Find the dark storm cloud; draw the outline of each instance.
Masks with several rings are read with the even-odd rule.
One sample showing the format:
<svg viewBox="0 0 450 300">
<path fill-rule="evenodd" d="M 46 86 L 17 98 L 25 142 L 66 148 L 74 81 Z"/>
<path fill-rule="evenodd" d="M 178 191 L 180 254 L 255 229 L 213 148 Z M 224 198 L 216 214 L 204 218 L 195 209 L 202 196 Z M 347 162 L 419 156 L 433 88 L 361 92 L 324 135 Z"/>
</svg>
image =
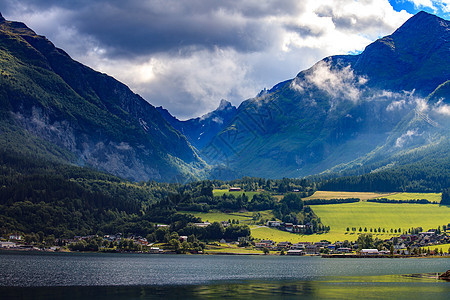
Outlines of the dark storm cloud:
<svg viewBox="0 0 450 300">
<path fill-rule="evenodd" d="M 254 96 L 264 87 L 268 88 L 283 80 L 293 77 L 301 70 L 309 67 L 327 55 L 340 54 L 362 48 L 382 33 L 389 33 L 407 18 L 406 14 L 395 13 L 387 0 L 119 0 L 0 0 L 0 11 L 6 19 L 24 22 L 37 33 L 45 35 L 58 47 L 62 48 L 75 59 L 95 69 L 113 76 L 126 84 L 154 105 L 162 105 L 177 116 L 183 118 L 198 116 L 216 108 L 221 99 L 227 99 L 237 105 L 243 100 Z"/>
<path fill-rule="evenodd" d="M 68 27 L 75 28 L 79 33 L 91 36 L 106 50 L 108 56 L 124 56 L 148 54 L 159 52 L 177 52 L 182 49 L 199 48 L 229 47 L 241 52 L 247 52 L 260 51 L 270 46 L 270 42 L 276 33 L 263 18 L 270 16 L 295 14 L 302 8 L 301 1 L 229 1 L 207 0 L 181 1 L 176 0 L 130 1 L 114 1 L 104 0 L 86 1 L 80 0 L 66 1 L 25 0 L 20 2 L 24 9 L 36 12 L 58 8 L 68 11 L 65 22 Z M 8 1 L 9 6 L 15 6 L 12 1 Z M 6 9 L 15 9 L 10 7 Z"/>
</svg>

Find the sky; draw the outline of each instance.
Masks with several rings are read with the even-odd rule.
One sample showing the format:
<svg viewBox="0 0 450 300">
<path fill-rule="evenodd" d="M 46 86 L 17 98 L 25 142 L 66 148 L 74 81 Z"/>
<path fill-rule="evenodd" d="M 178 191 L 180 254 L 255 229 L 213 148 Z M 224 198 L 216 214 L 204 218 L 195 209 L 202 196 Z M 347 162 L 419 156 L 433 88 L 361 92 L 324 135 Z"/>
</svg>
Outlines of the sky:
<svg viewBox="0 0 450 300">
<path fill-rule="evenodd" d="M 244 1 L 200 0 L 0 0 L 0 11 L 7 20 L 22 21 L 38 34 L 45 36 L 58 47 L 63 49 L 73 58 L 94 69 L 108 74 L 123 82 L 154 106 L 163 106 L 180 119 L 198 117 L 216 108 L 223 98 L 237 106 L 244 100 L 254 97 L 264 88 L 268 89 L 280 82 L 292 78 L 325 57 L 332 55 L 361 53 L 368 44 L 383 36 L 389 35 L 415 13 L 423 9 L 448 20 L 450 11 L 450 0 L 248 0 Z"/>
</svg>

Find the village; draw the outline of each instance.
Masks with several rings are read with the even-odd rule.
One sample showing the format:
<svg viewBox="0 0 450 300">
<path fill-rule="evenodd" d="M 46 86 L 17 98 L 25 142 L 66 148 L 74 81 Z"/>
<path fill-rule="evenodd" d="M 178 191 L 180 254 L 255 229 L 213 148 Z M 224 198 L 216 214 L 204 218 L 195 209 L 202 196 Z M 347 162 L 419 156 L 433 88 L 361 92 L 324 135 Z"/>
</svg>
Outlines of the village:
<svg viewBox="0 0 450 300">
<path fill-rule="evenodd" d="M 371 234 L 360 233 L 357 241 L 337 241 L 333 243 L 325 240 L 318 242 L 301 242 L 293 243 L 288 241 L 278 242 L 271 240 L 257 240 L 250 237 L 240 237 L 235 241 L 222 239 L 218 242 L 210 242 L 206 243 L 198 241 L 192 236 L 184 236 L 172 235 L 169 243 L 158 243 L 150 242 L 144 237 L 131 235 L 126 237 L 121 233 L 100 236 L 96 235 L 76 236 L 71 239 L 57 239 L 53 241 L 45 240 L 40 243 L 30 243 L 24 236 L 12 234 L 7 237 L 0 238 L 0 250 L 40 251 L 57 252 L 69 251 L 96 252 L 114 252 L 158 254 L 174 254 L 178 253 L 189 254 L 218 254 L 213 251 L 209 253 L 208 249 L 213 246 L 225 245 L 245 248 L 250 250 L 248 254 L 293 255 L 297 256 L 312 255 L 327 257 L 386 257 L 401 256 L 449 255 L 450 249 L 442 247 L 438 251 L 438 245 L 450 245 L 450 236 L 446 233 L 434 229 L 417 233 L 403 234 L 385 240 L 373 239 Z M 304 228 L 305 225 L 296 225 L 286 224 L 275 221 L 269 221 L 267 226 L 278 226 L 287 231 L 295 232 L 296 228 Z M 199 227 L 206 227 L 212 225 L 207 222 L 194 224 Z M 224 251 L 220 254 L 235 254 Z M 166 227 L 166 225 L 157 225 L 161 227 Z"/>
</svg>

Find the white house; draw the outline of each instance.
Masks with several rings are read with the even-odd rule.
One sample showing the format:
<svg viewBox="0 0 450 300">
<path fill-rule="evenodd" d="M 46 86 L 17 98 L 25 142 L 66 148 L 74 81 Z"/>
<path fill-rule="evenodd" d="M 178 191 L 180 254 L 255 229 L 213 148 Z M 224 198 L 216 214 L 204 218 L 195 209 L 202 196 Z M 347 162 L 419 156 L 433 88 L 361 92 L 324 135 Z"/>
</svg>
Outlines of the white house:
<svg viewBox="0 0 450 300">
<path fill-rule="evenodd" d="M 362 249 L 360 253 L 362 254 L 360 255 L 379 255 L 379 253 L 378 249 Z"/>
<path fill-rule="evenodd" d="M 7 248 L 7 249 L 11 248 L 15 248 L 17 247 L 16 243 L 12 242 L 0 242 L 0 248 Z"/>
</svg>

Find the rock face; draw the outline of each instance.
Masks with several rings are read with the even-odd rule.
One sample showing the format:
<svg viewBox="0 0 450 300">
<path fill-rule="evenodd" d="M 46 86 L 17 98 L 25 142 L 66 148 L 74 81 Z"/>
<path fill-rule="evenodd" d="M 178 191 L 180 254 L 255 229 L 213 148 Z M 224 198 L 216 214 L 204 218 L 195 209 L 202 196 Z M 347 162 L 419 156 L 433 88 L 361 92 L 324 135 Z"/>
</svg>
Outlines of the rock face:
<svg viewBox="0 0 450 300">
<path fill-rule="evenodd" d="M 7 128 L 23 129 L 35 141 L 39 140 L 41 154 L 46 157 L 46 143 L 71 152 L 75 157 L 71 163 L 91 166 L 131 180 L 157 180 L 172 181 L 201 177 L 205 165 L 185 138 L 166 121 L 162 117 L 154 107 L 123 84 L 111 77 L 93 70 L 73 60 L 62 50 L 57 48 L 46 38 L 38 35 L 22 23 L 7 21 L 0 16 L 0 110 L 2 114 L 1 125 Z M 17 148 L 25 149 L 28 145 L 17 145 Z M 7 148 L 5 142 L 0 147 Z"/>
<path fill-rule="evenodd" d="M 200 117 L 182 121 L 179 120 L 170 114 L 167 110 L 162 107 L 158 107 L 156 108 L 167 121 L 176 129 L 186 136 L 190 143 L 199 150 L 202 150 L 205 146 L 211 142 L 212 138 L 224 129 L 235 116 L 237 111 L 237 108 L 227 101 L 222 99 L 217 109 Z"/>
</svg>

